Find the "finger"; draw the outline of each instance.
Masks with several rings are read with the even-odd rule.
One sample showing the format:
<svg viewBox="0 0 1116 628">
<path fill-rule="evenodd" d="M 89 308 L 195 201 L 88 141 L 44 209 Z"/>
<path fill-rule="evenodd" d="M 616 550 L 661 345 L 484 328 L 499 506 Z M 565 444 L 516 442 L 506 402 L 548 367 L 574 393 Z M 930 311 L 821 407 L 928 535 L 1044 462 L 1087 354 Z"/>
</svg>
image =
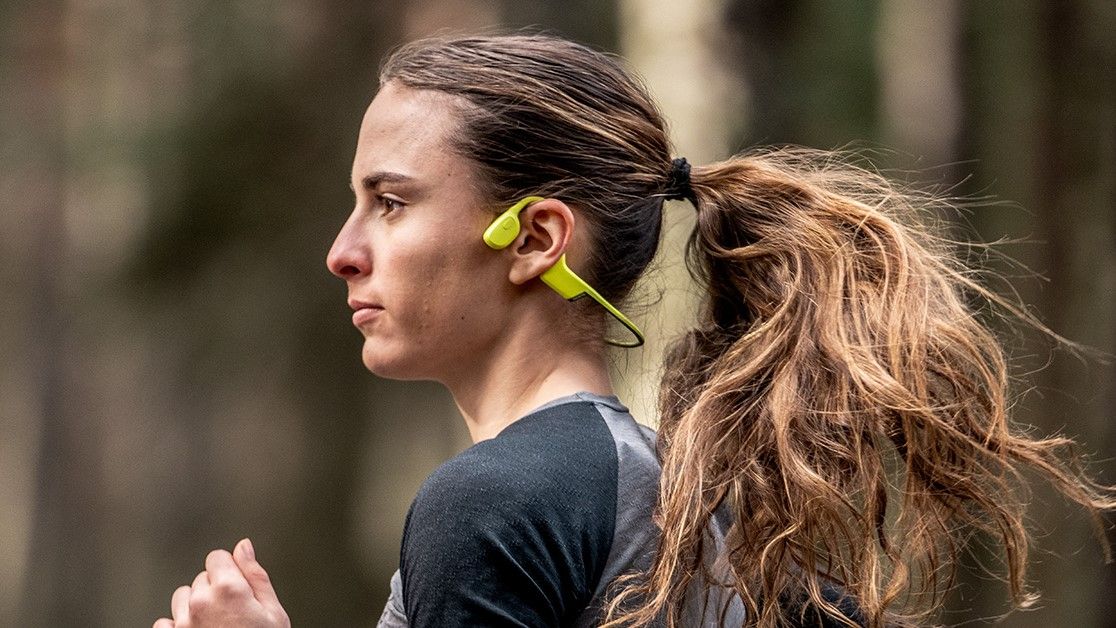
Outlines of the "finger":
<svg viewBox="0 0 1116 628">
<path fill-rule="evenodd" d="M 254 548 L 250 540 L 246 538 L 240 541 L 234 549 L 233 557 L 250 586 L 257 600 L 264 604 L 277 607 L 281 606 L 268 574 L 256 559 Z"/>
<path fill-rule="evenodd" d="M 212 602 L 212 592 L 207 571 L 202 571 L 195 578 L 186 597 L 186 604 L 188 616 L 190 621 L 202 621 L 204 615 Z"/>
<path fill-rule="evenodd" d="M 210 584 L 218 594 L 223 595 L 233 594 L 246 596 L 251 595 L 252 590 L 245 576 L 231 554 L 224 550 L 214 550 L 207 555 L 206 566 Z"/>
<path fill-rule="evenodd" d="M 195 578 L 191 586 L 192 590 L 190 593 L 191 598 L 199 593 L 208 593 L 210 586 L 210 582 L 206 571 L 201 571 Z"/>
<path fill-rule="evenodd" d="M 172 616 L 175 622 L 189 623 L 189 600 L 191 592 L 191 587 L 183 585 L 177 588 L 172 595 L 171 606 Z M 170 627 L 173 628 L 173 621 Z"/>
<path fill-rule="evenodd" d="M 174 623 L 171 619 L 161 618 L 154 622 L 152 628 L 175 628 Z"/>
</svg>

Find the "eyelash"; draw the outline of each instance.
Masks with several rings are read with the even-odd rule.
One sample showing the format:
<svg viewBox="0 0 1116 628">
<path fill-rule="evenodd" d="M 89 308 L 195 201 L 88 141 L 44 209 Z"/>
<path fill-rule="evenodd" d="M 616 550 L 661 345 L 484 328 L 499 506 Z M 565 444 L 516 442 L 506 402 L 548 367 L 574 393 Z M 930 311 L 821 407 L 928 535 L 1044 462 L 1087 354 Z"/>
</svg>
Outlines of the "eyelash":
<svg viewBox="0 0 1116 628">
<path fill-rule="evenodd" d="M 377 195 L 376 199 L 379 205 L 384 208 L 383 214 L 387 214 L 400 209 L 404 208 L 404 203 L 397 198 L 389 197 L 382 195 Z"/>
</svg>

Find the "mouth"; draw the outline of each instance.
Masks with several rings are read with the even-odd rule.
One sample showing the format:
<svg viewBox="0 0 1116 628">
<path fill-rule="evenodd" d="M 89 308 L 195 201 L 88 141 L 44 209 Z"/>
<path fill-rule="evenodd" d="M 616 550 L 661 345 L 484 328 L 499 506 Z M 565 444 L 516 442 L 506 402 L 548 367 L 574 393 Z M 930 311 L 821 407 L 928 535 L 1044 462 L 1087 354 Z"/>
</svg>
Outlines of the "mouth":
<svg viewBox="0 0 1116 628">
<path fill-rule="evenodd" d="M 348 304 L 354 311 L 352 316 L 353 324 L 358 327 L 375 319 L 384 309 L 382 305 L 350 299 Z"/>
</svg>

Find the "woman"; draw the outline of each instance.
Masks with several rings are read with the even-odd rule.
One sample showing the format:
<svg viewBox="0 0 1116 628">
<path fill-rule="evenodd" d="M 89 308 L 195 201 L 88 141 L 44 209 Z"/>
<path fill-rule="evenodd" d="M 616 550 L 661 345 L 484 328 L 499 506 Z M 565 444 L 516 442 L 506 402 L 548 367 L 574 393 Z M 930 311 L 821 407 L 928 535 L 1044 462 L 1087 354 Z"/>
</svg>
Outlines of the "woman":
<svg viewBox="0 0 1116 628">
<path fill-rule="evenodd" d="M 947 249 L 915 224 L 919 204 L 875 175 L 813 150 L 753 152 L 700 168 L 672 156 L 662 118 L 643 88 L 613 58 L 561 39 L 538 35 L 422 40 L 396 51 L 381 70 L 381 87 L 362 122 L 352 173 L 357 205 L 328 253 L 328 269 L 346 282 L 367 369 L 385 378 L 437 380 L 449 387 L 476 444 L 432 473 L 412 504 L 382 626 L 553 625 L 885 625 L 923 622 L 938 610 L 965 535 L 981 529 L 1003 547 L 1013 602 L 1022 607 L 1034 602 L 1024 586 L 1027 541 L 1017 478 L 1022 470 L 1037 472 L 1094 515 L 1116 506 L 1109 489 L 1094 485 L 1059 456 L 1068 440 L 1030 438 L 1008 424 L 1004 357 L 996 340 L 972 315 L 981 302 L 1013 308 L 975 283 Z M 697 326 L 674 344 L 665 362 L 658 437 L 637 425 L 611 390 L 604 341 L 631 346 L 642 341 L 639 331 L 617 308 L 657 250 L 665 199 L 685 199 L 698 211 L 687 262 L 707 293 Z M 289 622 L 246 540 L 232 552 L 212 552 L 193 586 L 180 588 L 171 599 L 174 620 L 160 619 L 156 627 L 209 625 L 282 626 Z"/>
</svg>

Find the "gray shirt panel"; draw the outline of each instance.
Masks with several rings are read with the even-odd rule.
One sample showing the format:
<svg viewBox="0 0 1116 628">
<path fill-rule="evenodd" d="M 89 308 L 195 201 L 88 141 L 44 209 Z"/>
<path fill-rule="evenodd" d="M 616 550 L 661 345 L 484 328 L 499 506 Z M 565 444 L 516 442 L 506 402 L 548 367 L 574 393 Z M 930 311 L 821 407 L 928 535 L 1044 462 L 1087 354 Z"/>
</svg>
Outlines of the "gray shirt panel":
<svg viewBox="0 0 1116 628">
<path fill-rule="evenodd" d="M 621 575 L 646 570 L 650 565 L 658 540 L 658 530 L 652 518 L 658 495 L 658 485 L 661 469 L 655 450 L 655 431 L 636 422 L 624 405 L 614 396 L 603 396 L 582 392 L 554 400 L 535 409 L 531 413 L 564 403 L 583 401 L 591 401 L 604 420 L 615 444 L 617 460 L 615 525 L 613 539 L 601 577 L 594 591 L 593 600 L 577 619 L 576 627 L 584 628 L 598 625 L 602 605 L 614 580 Z M 718 587 L 706 589 L 703 582 L 695 581 L 688 591 L 684 616 L 686 626 L 719 626 L 720 611 L 728 603 L 725 626 L 737 626 L 743 623 L 744 607 L 729 589 Z M 404 608 L 400 573 L 398 569 L 391 578 L 389 599 L 378 622 L 378 628 L 406 628 L 408 624 Z M 709 532 L 716 548 L 723 547 L 725 518 L 719 517 L 714 519 Z M 720 552 L 706 553 L 713 557 Z"/>
</svg>

